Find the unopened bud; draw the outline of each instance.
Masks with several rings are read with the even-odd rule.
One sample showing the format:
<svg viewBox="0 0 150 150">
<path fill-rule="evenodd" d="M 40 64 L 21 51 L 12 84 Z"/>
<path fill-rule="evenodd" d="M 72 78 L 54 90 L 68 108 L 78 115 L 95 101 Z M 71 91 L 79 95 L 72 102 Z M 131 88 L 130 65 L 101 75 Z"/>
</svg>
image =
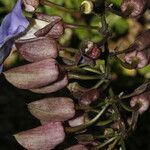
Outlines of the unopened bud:
<svg viewBox="0 0 150 150">
<path fill-rule="evenodd" d="M 121 3 L 121 8 L 122 12 L 127 14 L 131 17 L 136 17 L 137 18 L 141 16 L 144 12 L 147 1 L 148 0 L 123 0 L 122 5 Z"/>
<path fill-rule="evenodd" d="M 45 124 L 36 128 L 25 131 L 18 133 L 15 135 L 14 136 L 18 143 L 24 147 L 25 149 L 32 150 L 47 150 L 54 149 L 56 146 L 64 141 L 65 135 L 64 129 L 61 123 L 59 122 L 51 122 L 46 124 Z"/>
<path fill-rule="evenodd" d="M 114 134 L 114 130 L 111 128 L 106 128 L 104 131 L 104 135 L 108 137 L 113 134 Z"/>
<path fill-rule="evenodd" d="M 20 40 L 16 41 L 15 46 L 16 44 L 17 49 L 23 58 L 30 62 L 40 61 L 48 58 L 56 58 L 58 54 L 58 49 L 56 48 L 58 48 L 56 40 L 50 39 L 52 38 L 44 37 L 40 37 L 38 38 L 34 38 L 26 40 Z"/>
<path fill-rule="evenodd" d="M 39 0 L 22 0 L 23 3 L 25 8 L 25 11 L 30 12 L 34 12 L 36 8 L 37 9 L 39 5 Z"/>
<path fill-rule="evenodd" d="M 142 114 L 146 111 L 147 111 L 150 105 L 150 98 L 149 100 L 150 95 L 150 91 L 143 93 L 139 95 L 133 97 L 130 102 L 131 107 L 134 107 L 138 106 L 139 107 L 138 111 L 141 115 Z"/>
<path fill-rule="evenodd" d="M 67 87 L 69 91 L 73 93 L 81 91 L 79 92 L 83 92 L 87 90 L 88 89 L 81 86 L 76 82 L 71 82 L 73 83 L 69 83 L 69 85 Z"/>
<path fill-rule="evenodd" d="M 55 60 L 53 59 L 48 59 L 41 61 L 25 65 L 14 68 L 11 69 L 3 73 L 8 81 L 15 86 L 22 89 L 28 89 L 37 88 L 48 85 L 49 84 L 57 80 L 59 74 L 58 65 L 57 65 Z"/>
<path fill-rule="evenodd" d="M 28 104 L 28 108 L 32 115 L 36 117 L 38 119 L 44 121 L 64 121 L 69 119 L 73 117 L 75 114 L 74 104 L 72 99 L 65 97 L 57 97 L 55 98 L 47 98 L 40 100 L 32 102 Z"/>
<path fill-rule="evenodd" d="M 121 128 L 125 129 L 125 123 L 122 121 L 118 122 L 113 122 L 115 123 L 111 124 L 111 128 L 115 130 L 121 130 Z"/>
<path fill-rule="evenodd" d="M 87 91 L 81 96 L 81 97 L 79 101 L 80 104 L 84 105 L 88 105 L 95 101 L 99 98 L 100 94 L 98 89 L 92 89 Z"/>
<path fill-rule="evenodd" d="M 81 4 L 80 8 L 81 10 L 84 14 L 90 14 L 93 10 L 93 6 L 94 8 L 93 2 L 89 0 L 84 0 Z"/>
</svg>

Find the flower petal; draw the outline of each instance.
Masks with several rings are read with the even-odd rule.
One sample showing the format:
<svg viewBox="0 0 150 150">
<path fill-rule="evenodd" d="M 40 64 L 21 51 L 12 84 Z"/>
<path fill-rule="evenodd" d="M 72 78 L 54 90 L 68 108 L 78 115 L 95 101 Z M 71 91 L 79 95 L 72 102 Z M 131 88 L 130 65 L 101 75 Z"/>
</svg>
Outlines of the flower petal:
<svg viewBox="0 0 150 150">
<path fill-rule="evenodd" d="M 4 18 L 0 27 L 0 46 L 2 46 L 5 42 L 7 40 L 12 37 L 16 36 L 18 33 L 22 32 L 28 27 L 29 23 L 27 19 L 22 15 L 21 0 L 18 0 L 18 1 L 13 10 Z"/>
<path fill-rule="evenodd" d="M 28 27 L 29 23 L 27 19 L 22 15 L 21 0 L 18 0 L 17 3 L 13 9 L 3 20 L 0 27 L 0 66 L 3 62 L 8 56 L 10 54 L 11 48 L 14 42 L 14 40 L 20 36 L 22 32 L 24 32 L 27 27 Z"/>
<path fill-rule="evenodd" d="M 15 44 L 17 48 L 17 49 L 23 58 L 29 61 L 30 62 L 34 62 L 50 58 L 56 58 L 58 53 L 58 48 L 57 41 L 47 37 L 41 37 L 39 38 L 34 38 L 26 40 L 17 40 Z"/>
</svg>

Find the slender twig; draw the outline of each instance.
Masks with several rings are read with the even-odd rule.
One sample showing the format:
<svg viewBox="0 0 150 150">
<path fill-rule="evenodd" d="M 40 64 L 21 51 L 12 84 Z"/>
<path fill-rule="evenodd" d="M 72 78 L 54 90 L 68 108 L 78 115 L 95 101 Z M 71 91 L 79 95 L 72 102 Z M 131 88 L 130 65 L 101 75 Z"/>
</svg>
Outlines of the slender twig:
<svg viewBox="0 0 150 150">
<path fill-rule="evenodd" d="M 48 7 L 56 8 L 56 9 L 64 12 L 73 14 L 80 13 L 80 11 L 79 10 L 75 10 L 63 7 L 63 6 L 56 4 L 47 0 L 40 0 L 40 4 L 50 6 Z"/>
<path fill-rule="evenodd" d="M 97 30 L 99 33 L 99 27 L 95 26 L 83 25 L 74 24 L 68 23 L 64 23 L 64 27 L 66 28 L 77 29 L 82 28 L 80 29 L 93 30 Z"/>
<path fill-rule="evenodd" d="M 102 78 L 102 76 L 98 75 L 93 75 L 95 76 L 91 75 L 93 76 L 87 75 L 83 75 L 69 72 L 68 74 L 68 78 L 71 79 L 85 80 L 97 80 Z"/>
<path fill-rule="evenodd" d="M 107 141 L 102 144 L 100 144 L 94 147 L 92 150 L 98 150 L 104 147 L 116 139 L 116 137 L 113 137 L 107 140 Z"/>
<path fill-rule="evenodd" d="M 66 127 L 65 130 L 66 132 L 70 133 L 79 131 L 84 129 L 92 125 L 100 118 L 107 108 L 108 108 L 109 104 L 107 103 L 103 108 L 100 112 L 99 110 L 99 112 L 93 119 L 86 123 L 85 124 L 74 127 Z"/>
</svg>

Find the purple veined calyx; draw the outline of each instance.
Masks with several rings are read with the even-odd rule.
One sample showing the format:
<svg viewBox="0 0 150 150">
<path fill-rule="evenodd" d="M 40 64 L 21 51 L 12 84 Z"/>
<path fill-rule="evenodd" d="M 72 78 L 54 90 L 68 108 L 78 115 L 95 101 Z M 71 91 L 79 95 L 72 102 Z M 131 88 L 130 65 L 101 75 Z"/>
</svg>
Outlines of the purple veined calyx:
<svg viewBox="0 0 150 150">
<path fill-rule="evenodd" d="M 20 132 L 14 135 L 14 136 L 18 143 L 24 147 L 24 148 L 32 150 L 49 150 L 53 149 L 59 144 L 63 142 L 65 137 L 65 134 L 63 126 L 61 122 L 50 122 L 43 125 L 26 131 Z"/>
<path fill-rule="evenodd" d="M 41 37 L 37 38 L 34 38 L 22 40 L 17 40 L 15 43 L 16 47 L 18 51 L 24 59 L 30 62 L 34 62 L 39 61 L 50 58 L 56 58 L 58 55 L 58 42 L 54 39 L 52 39 L 48 37 Z"/>
<path fill-rule="evenodd" d="M 28 29 L 28 30 L 25 35 L 21 36 L 18 40 L 22 40 L 35 38 L 36 36 L 33 34 L 35 33 L 40 29 L 46 26 L 47 24 L 48 26 L 48 22 L 37 19 L 29 19 L 30 25 Z"/>
<path fill-rule="evenodd" d="M 72 118 L 75 114 L 75 107 L 72 99 L 71 98 L 63 97 L 50 97 L 52 98 L 47 98 L 32 102 L 28 104 L 28 108 L 31 114 L 43 122 L 44 121 L 48 122 L 51 121 L 65 121 Z"/>
<path fill-rule="evenodd" d="M 13 68 L 3 73 L 8 81 L 15 86 L 22 89 L 28 89 L 39 88 L 47 85 L 57 80 L 58 78 L 59 72 L 59 68 L 57 64 L 56 60 L 51 58 L 52 59 L 47 59 L 37 62 L 36 62 Z"/>
<path fill-rule="evenodd" d="M 6 58 L 7 58 L 10 53 L 11 49 L 15 39 L 19 37 L 20 35 L 24 33 L 27 28 L 29 24 L 28 20 L 22 15 L 22 9 L 21 4 L 22 6 L 22 1 L 20 0 L 18 0 L 15 6 L 11 12 L 7 15 L 6 15 L 1 24 L 0 29 L 0 65 L 2 65 L 2 64 Z"/>
</svg>

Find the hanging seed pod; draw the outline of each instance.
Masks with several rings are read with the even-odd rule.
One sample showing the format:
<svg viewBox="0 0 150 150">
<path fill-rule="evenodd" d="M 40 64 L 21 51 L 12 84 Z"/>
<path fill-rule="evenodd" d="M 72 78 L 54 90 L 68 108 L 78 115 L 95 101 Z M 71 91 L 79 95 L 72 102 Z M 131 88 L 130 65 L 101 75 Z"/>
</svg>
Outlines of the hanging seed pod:
<svg viewBox="0 0 150 150">
<path fill-rule="evenodd" d="M 56 146 L 64 141 L 65 135 L 64 129 L 61 123 L 62 122 L 51 122 L 46 124 L 45 124 L 41 126 L 37 127 L 36 128 L 25 131 L 18 133 L 15 135 L 14 136 L 18 143 L 24 147 L 25 149 L 32 150 L 50 150 L 55 148 Z"/>
<path fill-rule="evenodd" d="M 45 36 L 53 38 L 58 38 L 62 35 L 64 34 L 64 28 L 63 23 L 61 18 L 58 18 L 56 19 L 52 22 L 47 25 L 41 29 L 34 33 L 34 35 L 38 37 Z"/>
<path fill-rule="evenodd" d="M 56 58 L 58 54 L 58 48 L 57 41 L 52 39 L 48 37 L 41 37 L 37 38 L 34 38 L 26 40 L 19 40 L 15 42 L 16 47 L 19 52 L 23 58 L 30 62 L 34 62 L 42 60 L 49 58 Z"/>
<path fill-rule="evenodd" d="M 141 16 L 144 12 L 146 6 L 147 0 L 123 0 L 122 5 L 121 3 L 121 8 L 122 12 L 128 15 L 130 16 L 128 17 L 133 17 L 137 18 Z"/>
<path fill-rule="evenodd" d="M 37 9 L 39 5 L 39 0 L 22 0 L 23 4 L 25 8 L 25 11 L 30 12 L 36 11 L 34 10 Z"/>
<path fill-rule="evenodd" d="M 73 117 L 75 114 L 74 104 L 72 99 L 65 97 L 57 97 L 53 98 L 47 98 L 40 100 L 32 102 L 28 104 L 28 108 L 32 115 L 36 117 L 38 119 L 44 121 L 65 121 Z"/>
<path fill-rule="evenodd" d="M 39 93 L 43 94 L 55 92 L 65 87 L 65 85 L 66 87 L 68 83 L 68 79 L 67 76 L 64 76 L 63 78 L 51 84 L 40 88 L 35 89 L 31 89 L 29 90 L 35 93 Z"/>
<path fill-rule="evenodd" d="M 96 43 L 90 41 L 86 41 L 88 42 L 83 43 L 81 47 L 81 51 L 82 51 L 84 55 L 94 60 L 98 59 L 101 53 L 101 49 L 96 45 Z"/>
<path fill-rule="evenodd" d="M 37 88 L 48 85 L 49 84 L 57 80 L 59 73 L 58 67 L 55 60 L 53 59 L 48 59 L 41 61 L 30 64 L 25 65 L 14 68 L 11 69 L 3 73 L 8 81 L 15 86 L 22 89 L 28 89 Z"/>
<path fill-rule="evenodd" d="M 81 97 L 79 101 L 80 104 L 84 105 L 88 105 L 95 101 L 99 98 L 100 94 L 99 90 L 97 89 L 93 89 L 86 91 Z"/>
<path fill-rule="evenodd" d="M 85 0 L 81 3 L 80 10 L 85 14 L 90 14 L 93 10 L 93 6 L 94 8 L 93 2 L 89 0 Z"/>
</svg>

